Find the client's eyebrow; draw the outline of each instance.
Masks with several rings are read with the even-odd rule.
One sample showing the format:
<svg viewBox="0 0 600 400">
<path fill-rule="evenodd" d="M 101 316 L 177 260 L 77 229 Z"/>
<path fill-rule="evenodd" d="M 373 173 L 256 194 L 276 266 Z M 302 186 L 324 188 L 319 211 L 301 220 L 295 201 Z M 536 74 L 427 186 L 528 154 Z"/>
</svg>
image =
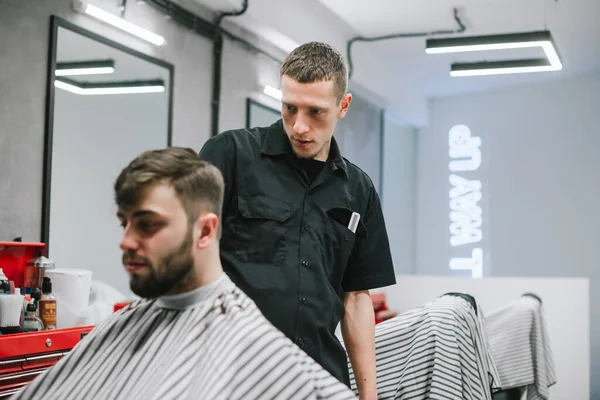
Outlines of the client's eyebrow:
<svg viewBox="0 0 600 400">
<path fill-rule="evenodd" d="M 150 210 L 137 210 L 132 214 L 132 218 L 134 218 L 152 215 L 159 215 L 155 212 Z M 125 219 L 126 217 L 124 212 L 120 211 L 117 212 L 117 217 L 121 219 Z"/>
</svg>

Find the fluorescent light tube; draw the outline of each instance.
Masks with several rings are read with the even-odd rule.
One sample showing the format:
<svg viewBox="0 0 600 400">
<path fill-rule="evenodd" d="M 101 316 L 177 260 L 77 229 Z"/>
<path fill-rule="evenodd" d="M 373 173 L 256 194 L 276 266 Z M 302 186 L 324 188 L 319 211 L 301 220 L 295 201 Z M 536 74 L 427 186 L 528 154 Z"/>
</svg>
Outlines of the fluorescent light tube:
<svg viewBox="0 0 600 400">
<path fill-rule="evenodd" d="M 68 76 L 110 74 L 115 72 L 114 64 L 114 60 L 101 60 L 97 61 L 61 62 L 56 63 L 55 76 Z"/>
<path fill-rule="evenodd" d="M 276 99 L 277 100 L 281 101 L 282 97 L 282 93 L 280 90 L 268 85 L 264 87 L 264 94 Z"/>
<path fill-rule="evenodd" d="M 549 31 L 480 36 L 439 39 L 427 39 L 426 51 L 429 54 L 435 54 L 480 51 L 503 50 L 542 47 L 547 59 L 506 60 L 493 62 L 454 64 L 450 73 L 452 77 L 521 73 L 555 71 L 561 70 L 563 66 Z M 472 65 L 471 69 L 465 68 Z"/>
<path fill-rule="evenodd" d="M 56 80 L 55 81 L 55 87 L 66 90 L 72 93 L 80 95 L 105 95 L 128 94 L 133 94 L 156 93 L 164 92 L 165 88 L 162 86 L 150 86 L 130 87 L 98 88 L 78 88 L 72 85 Z"/>
<path fill-rule="evenodd" d="M 530 59 L 526 60 L 512 60 L 488 62 L 462 63 L 456 63 L 452 64 L 450 74 L 453 77 L 476 76 L 480 76 L 504 74 L 530 73 L 537 72 L 555 71 L 561 68 L 553 65 L 546 59 Z"/>
<path fill-rule="evenodd" d="M 478 69 L 469 70 L 455 71 L 450 71 L 450 75 L 453 77 L 478 76 L 496 75 L 503 74 L 511 74 L 528 73 L 539 72 L 556 71 L 551 67 L 514 67 L 510 68 L 506 67 L 500 68 Z"/>
<path fill-rule="evenodd" d="M 89 15 L 122 30 L 158 46 L 162 46 L 165 42 L 165 39 L 161 36 L 149 31 L 123 19 L 115 15 L 105 11 L 93 5 L 83 1 L 75 0 L 73 3 L 73 8 L 77 11 Z"/>
<path fill-rule="evenodd" d="M 463 52 L 480 51 L 501 50 L 525 48 L 540 47 L 545 43 L 545 41 L 539 41 L 537 42 L 514 42 L 500 43 L 478 44 L 468 44 L 443 47 L 434 47 L 426 48 L 426 53 L 431 54 L 437 54 L 450 53 Z"/>
<path fill-rule="evenodd" d="M 114 67 L 97 67 L 95 68 L 87 68 L 65 69 L 58 69 L 54 72 L 56 76 L 68 76 L 89 75 L 110 74 L 115 72 Z"/>
<path fill-rule="evenodd" d="M 54 87 L 79 95 L 104 95 L 127 94 L 161 93 L 165 91 L 165 87 L 163 82 L 159 80 L 155 81 L 141 81 L 105 83 L 85 83 L 81 84 L 74 81 L 62 78 L 54 80 Z"/>
</svg>

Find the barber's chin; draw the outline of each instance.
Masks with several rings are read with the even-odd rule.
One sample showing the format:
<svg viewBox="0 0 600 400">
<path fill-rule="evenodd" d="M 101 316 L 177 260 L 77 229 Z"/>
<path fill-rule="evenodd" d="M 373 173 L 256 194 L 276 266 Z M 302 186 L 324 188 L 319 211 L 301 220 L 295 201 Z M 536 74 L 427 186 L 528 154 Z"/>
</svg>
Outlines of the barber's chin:
<svg viewBox="0 0 600 400">
<path fill-rule="evenodd" d="M 314 153 L 311 148 L 311 150 L 306 150 L 294 148 L 294 152 L 297 157 L 303 159 L 309 159 L 314 158 Z"/>
</svg>

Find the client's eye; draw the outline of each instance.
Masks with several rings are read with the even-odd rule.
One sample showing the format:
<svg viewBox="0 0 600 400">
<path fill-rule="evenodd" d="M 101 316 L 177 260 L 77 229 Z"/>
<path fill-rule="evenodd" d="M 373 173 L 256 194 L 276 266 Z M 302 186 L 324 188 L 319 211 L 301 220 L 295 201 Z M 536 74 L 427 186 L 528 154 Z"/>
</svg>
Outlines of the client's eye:
<svg viewBox="0 0 600 400">
<path fill-rule="evenodd" d="M 150 221 L 139 221 L 137 225 L 139 230 L 146 232 L 150 232 L 156 228 L 157 226 L 158 225 Z"/>
</svg>

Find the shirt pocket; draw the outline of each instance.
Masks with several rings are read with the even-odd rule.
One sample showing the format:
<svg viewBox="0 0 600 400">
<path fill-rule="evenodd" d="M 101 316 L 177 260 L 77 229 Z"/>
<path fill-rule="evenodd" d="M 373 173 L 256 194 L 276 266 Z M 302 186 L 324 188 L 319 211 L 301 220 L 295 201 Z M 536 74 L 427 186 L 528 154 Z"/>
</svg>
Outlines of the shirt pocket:
<svg viewBox="0 0 600 400">
<path fill-rule="evenodd" d="M 239 216 L 232 230 L 236 238 L 234 254 L 240 261 L 250 263 L 263 263 L 279 265 L 284 262 L 287 249 L 287 227 L 286 222 L 291 216 L 291 207 L 289 203 L 276 199 L 264 196 L 240 195 L 237 200 L 238 204 Z"/>
<path fill-rule="evenodd" d="M 352 209 L 337 207 L 327 211 L 327 218 L 325 222 L 324 237 L 324 268 L 327 274 L 328 279 L 336 290 L 341 283 L 357 237 L 366 236 L 366 229 L 360 220 L 355 234 L 347 227 L 352 213 Z"/>
</svg>

